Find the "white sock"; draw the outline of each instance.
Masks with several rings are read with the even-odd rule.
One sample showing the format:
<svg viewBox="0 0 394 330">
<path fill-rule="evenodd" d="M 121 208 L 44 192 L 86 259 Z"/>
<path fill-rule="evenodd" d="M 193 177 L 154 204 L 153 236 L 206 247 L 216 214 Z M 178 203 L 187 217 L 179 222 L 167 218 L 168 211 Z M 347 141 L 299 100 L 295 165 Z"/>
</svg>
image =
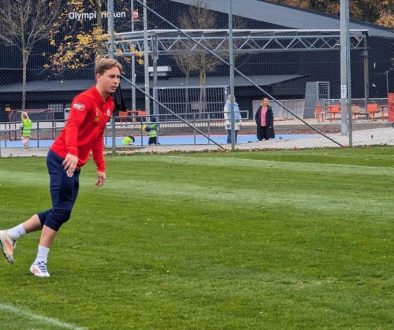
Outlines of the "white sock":
<svg viewBox="0 0 394 330">
<path fill-rule="evenodd" d="M 15 227 L 8 230 L 7 229 L 7 233 L 11 239 L 16 240 L 20 237 L 27 233 L 26 232 L 22 224 L 20 224 Z"/>
<path fill-rule="evenodd" d="M 48 252 L 49 254 L 49 248 L 39 245 L 38 248 L 38 250 L 35 262 L 33 263 L 43 262 L 47 263 Z"/>
</svg>

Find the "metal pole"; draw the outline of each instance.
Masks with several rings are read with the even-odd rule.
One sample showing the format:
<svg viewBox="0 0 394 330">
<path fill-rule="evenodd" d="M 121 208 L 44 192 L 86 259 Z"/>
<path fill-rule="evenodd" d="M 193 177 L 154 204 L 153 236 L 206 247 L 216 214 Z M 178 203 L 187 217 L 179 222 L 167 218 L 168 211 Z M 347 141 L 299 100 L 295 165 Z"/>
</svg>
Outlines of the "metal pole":
<svg viewBox="0 0 394 330">
<path fill-rule="evenodd" d="M 157 69 L 158 53 L 158 39 L 156 34 L 155 34 L 151 36 L 152 40 L 152 49 L 153 81 L 153 96 L 154 100 L 158 100 L 158 91 L 157 87 L 158 73 Z M 160 124 L 159 111 L 158 102 L 153 102 L 153 113 L 156 117 L 158 128 Z M 160 130 L 157 130 L 157 139 L 159 139 Z"/>
<path fill-rule="evenodd" d="M 145 109 L 146 113 L 150 116 L 151 115 L 150 108 L 150 100 L 148 96 L 149 94 L 150 96 L 149 77 L 149 65 L 148 44 L 147 23 L 147 15 L 146 0 L 143 1 L 144 4 L 143 13 L 143 26 L 144 48 L 144 70 L 145 92 Z"/>
<path fill-rule="evenodd" d="M 153 68 L 153 95 L 154 99 L 158 100 L 157 86 L 158 74 L 157 70 L 158 52 L 158 39 L 156 34 L 152 36 L 152 52 L 153 64 L 152 62 Z M 155 116 L 157 116 L 159 111 L 158 110 L 158 105 L 155 101 L 153 107 L 153 112 Z"/>
<path fill-rule="evenodd" d="M 389 90 L 389 71 L 387 70 L 385 71 L 386 79 L 386 95 L 387 93 L 386 97 L 388 98 Z"/>
<path fill-rule="evenodd" d="M 234 102 L 234 68 L 233 47 L 233 43 L 232 14 L 232 0 L 229 0 L 229 14 L 228 18 L 229 34 L 229 59 L 230 67 L 229 65 L 230 70 L 229 75 L 230 73 L 230 90 L 231 100 L 230 98 L 231 104 L 230 109 L 231 119 L 231 150 L 234 151 L 235 149 L 235 125 Z"/>
<path fill-rule="evenodd" d="M 114 46 L 114 13 L 114 5 L 113 0 L 108 0 L 107 4 L 108 30 L 110 34 L 110 58 L 114 58 L 115 51 Z M 112 154 L 115 155 L 116 153 L 116 131 L 115 118 L 115 114 L 113 114 L 111 118 L 112 134 Z"/>
<path fill-rule="evenodd" d="M 350 42 L 349 19 L 349 0 L 341 0 L 340 5 L 340 41 L 341 47 L 340 51 L 341 63 L 341 135 L 349 135 L 349 146 L 352 146 L 351 123 L 352 119 L 350 110 L 351 88 L 350 79 L 351 81 L 350 70 L 351 61 L 350 56 Z"/>
<path fill-rule="evenodd" d="M 369 60 L 367 44 L 367 38 L 365 38 L 364 43 L 364 49 L 363 53 L 364 61 L 364 93 L 365 101 L 364 99 L 365 105 L 365 111 L 367 111 L 367 105 L 369 102 Z"/>
<path fill-rule="evenodd" d="M 132 109 L 135 110 L 136 110 L 136 90 L 134 86 L 136 82 L 135 63 L 135 56 L 132 56 L 132 61 L 131 66 L 132 64 L 131 70 L 132 68 L 132 73 L 131 81 L 132 81 L 134 85 L 132 87 Z M 134 32 L 134 0 L 131 0 L 131 31 Z"/>
</svg>

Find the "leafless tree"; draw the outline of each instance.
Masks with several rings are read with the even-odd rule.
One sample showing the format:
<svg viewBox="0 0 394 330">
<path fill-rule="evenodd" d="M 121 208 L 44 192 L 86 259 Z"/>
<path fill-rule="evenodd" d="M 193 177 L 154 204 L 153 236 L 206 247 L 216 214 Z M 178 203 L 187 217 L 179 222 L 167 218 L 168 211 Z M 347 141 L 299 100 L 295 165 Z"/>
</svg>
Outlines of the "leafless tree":
<svg viewBox="0 0 394 330">
<path fill-rule="evenodd" d="M 186 53 L 188 50 L 177 52 L 176 60 L 182 71 L 188 76 L 191 72 L 196 71 L 199 73 L 200 89 L 199 112 L 203 112 L 206 98 L 206 93 L 205 89 L 207 73 L 215 71 L 215 70 L 221 61 L 214 56 L 208 53 L 200 47 L 195 51 Z M 201 0 L 197 0 L 193 5 L 189 7 L 189 10 L 182 14 L 179 20 L 180 27 L 183 29 L 214 29 L 216 26 L 216 16 L 214 12 L 207 9 L 205 2 Z M 211 41 L 207 40 L 203 42 L 208 48 L 212 48 Z"/>
<path fill-rule="evenodd" d="M 22 109 L 25 109 L 26 97 L 26 90 L 27 68 L 28 61 L 34 46 L 38 41 L 48 39 L 50 32 L 57 28 L 59 18 L 62 8 L 62 0 L 3 0 L 0 9 L 0 42 L 10 46 L 14 46 L 20 50 L 22 58 L 22 70 L 23 74 L 22 95 Z"/>
<path fill-rule="evenodd" d="M 200 47 L 197 47 L 192 53 L 189 49 L 195 44 L 193 42 L 188 40 L 183 42 L 178 48 L 175 55 L 175 59 L 179 67 L 185 75 L 188 84 L 188 79 L 191 73 L 195 71 L 199 72 L 200 90 L 199 110 L 200 114 L 204 110 L 204 106 L 206 99 L 206 91 L 205 89 L 207 73 L 215 71 L 221 62 L 221 60 Z M 196 0 L 193 6 L 189 7 L 189 10 L 182 14 L 179 20 L 179 24 L 182 29 L 213 29 L 217 28 L 217 18 L 215 12 L 208 10 L 204 0 Z M 222 58 L 228 61 L 228 57 L 229 53 L 228 48 L 228 43 L 224 41 L 221 45 L 216 54 Z M 200 42 L 209 49 L 217 48 L 219 41 L 215 41 L 206 39 Z M 233 19 L 233 24 L 234 28 L 242 28 L 244 22 L 240 17 L 234 16 Z"/>
<path fill-rule="evenodd" d="M 189 89 L 188 90 L 189 82 L 189 78 L 191 73 L 198 69 L 193 61 L 193 57 L 191 52 L 185 50 L 185 48 L 189 49 L 192 45 L 192 41 L 185 41 L 183 45 L 179 45 L 176 50 L 175 60 L 177 64 L 180 69 L 185 75 L 186 79 L 185 100 L 186 109 L 186 113 L 190 113 Z"/>
</svg>

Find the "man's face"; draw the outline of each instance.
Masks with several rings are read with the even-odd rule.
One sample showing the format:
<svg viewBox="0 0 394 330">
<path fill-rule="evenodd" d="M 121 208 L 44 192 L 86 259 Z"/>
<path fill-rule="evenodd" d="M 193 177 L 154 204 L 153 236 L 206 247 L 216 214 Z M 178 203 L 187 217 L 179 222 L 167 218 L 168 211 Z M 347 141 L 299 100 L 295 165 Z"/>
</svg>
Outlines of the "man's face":
<svg viewBox="0 0 394 330">
<path fill-rule="evenodd" d="M 114 67 L 110 69 L 105 71 L 101 76 L 101 74 L 97 74 L 97 83 L 99 88 L 103 93 L 110 94 L 114 93 L 118 86 L 119 86 L 120 80 L 120 71 L 118 67 Z"/>
</svg>

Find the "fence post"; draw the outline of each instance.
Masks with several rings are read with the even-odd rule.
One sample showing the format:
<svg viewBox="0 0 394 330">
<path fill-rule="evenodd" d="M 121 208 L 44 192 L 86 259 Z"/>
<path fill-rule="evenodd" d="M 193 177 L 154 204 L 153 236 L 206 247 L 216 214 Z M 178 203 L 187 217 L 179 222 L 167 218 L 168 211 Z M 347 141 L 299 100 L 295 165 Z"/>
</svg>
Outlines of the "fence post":
<svg viewBox="0 0 394 330">
<path fill-rule="evenodd" d="M 51 129 L 52 133 L 52 140 L 54 140 L 56 136 L 56 122 L 54 118 L 53 117 L 52 124 L 52 131 Z"/>
<path fill-rule="evenodd" d="M 37 148 L 41 147 L 40 146 L 40 138 L 39 134 L 40 128 L 39 130 L 40 124 L 39 126 L 40 122 L 38 120 L 37 122 Z"/>
<path fill-rule="evenodd" d="M 196 127 L 196 116 L 194 112 L 193 115 L 193 126 Z M 194 145 L 196 145 L 196 132 L 197 131 L 193 130 L 194 140 Z"/>
<path fill-rule="evenodd" d="M 140 125 L 140 134 L 141 146 L 143 146 L 143 122 L 141 118 Z"/>
<path fill-rule="evenodd" d="M 207 122 L 208 120 L 207 127 L 207 134 L 209 138 L 210 136 L 210 125 L 211 117 L 211 113 L 208 113 L 208 115 Z M 210 140 L 208 140 L 208 144 L 210 144 Z"/>
</svg>

